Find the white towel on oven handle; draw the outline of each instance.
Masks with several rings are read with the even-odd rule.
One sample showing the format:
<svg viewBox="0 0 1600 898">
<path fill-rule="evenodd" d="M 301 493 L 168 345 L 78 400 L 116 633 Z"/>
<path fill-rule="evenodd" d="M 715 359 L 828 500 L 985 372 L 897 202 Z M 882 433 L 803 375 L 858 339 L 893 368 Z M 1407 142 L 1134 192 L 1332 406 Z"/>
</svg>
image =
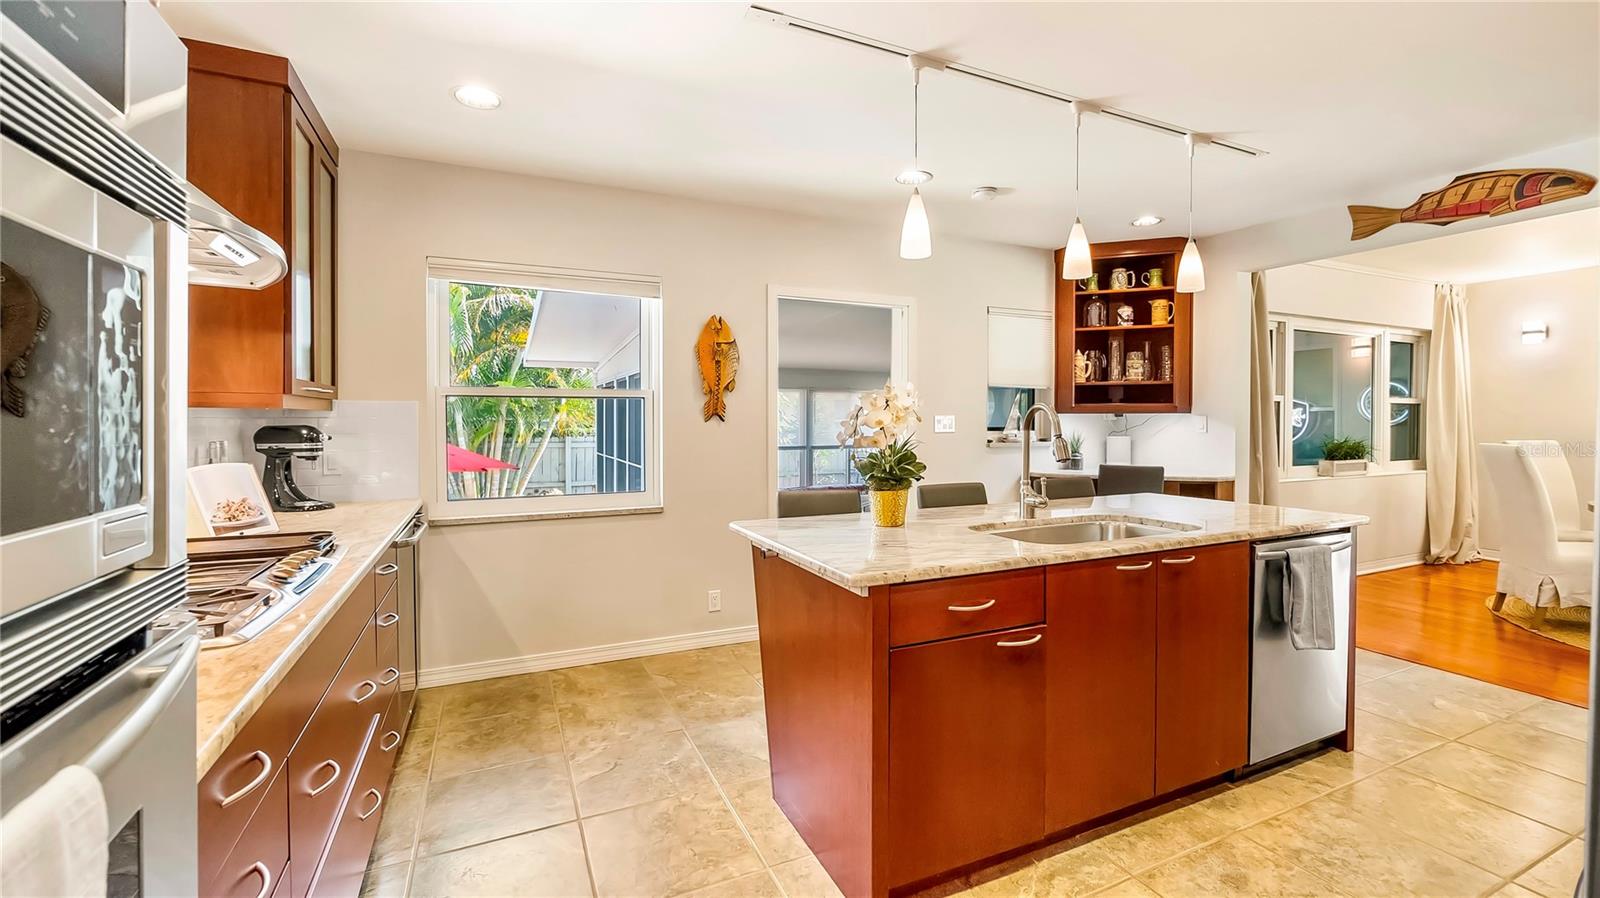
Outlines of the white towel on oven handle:
<svg viewBox="0 0 1600 898">
<path fill-rule="evenodd" d="M 73 765 L 62 769 L 34 793 L 26 797 L 0 819 L 0 898 L 105 898 L 107 887 L 108 853 L 108 821 L 104 793 L 98 777 L 86 767 Z"/>
</svg>

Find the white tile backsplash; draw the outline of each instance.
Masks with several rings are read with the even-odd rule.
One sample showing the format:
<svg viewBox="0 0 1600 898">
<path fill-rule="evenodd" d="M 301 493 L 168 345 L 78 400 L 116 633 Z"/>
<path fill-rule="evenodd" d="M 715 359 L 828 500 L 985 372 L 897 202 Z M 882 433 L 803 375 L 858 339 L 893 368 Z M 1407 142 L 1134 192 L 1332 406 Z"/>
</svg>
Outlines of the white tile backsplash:
<svg viewBox="0 0 1600 898">
<path fill-rule="evenodd" d="M 266 459 L 253 449 L 253 434 L 259 427 L 271 424 L 304 423 L 331 435 L 321 464 L 297 460 L 293 461 L 295 481 L 312 497 L 336 502 L 416 498 L 419 494 L 418 404 L 411 401 L 335 400 L 332 411 L 277 410 L 189 409 L 189 465 L 199 465 L 207 462 L 208 443 L 217 440 L 227 441 L 226 461 L 250 462 L 260 473 Z"/>
</svg>

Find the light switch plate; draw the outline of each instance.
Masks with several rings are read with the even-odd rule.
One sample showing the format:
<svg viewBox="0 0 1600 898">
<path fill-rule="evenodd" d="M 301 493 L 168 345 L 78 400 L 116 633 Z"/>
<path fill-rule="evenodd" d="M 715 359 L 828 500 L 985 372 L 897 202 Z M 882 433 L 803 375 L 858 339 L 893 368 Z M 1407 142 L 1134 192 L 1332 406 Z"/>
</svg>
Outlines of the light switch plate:
<svg viewBox="0 0 1600 898">
<path fill-rule="evenodd" d="M 1204 433 L 1208 431 L 1208 418 L 1204 415 L 1193 415 L 1194 430 L 1200 433 Z"/>
<path fill-rule="evenodd" d="M 956 431 L 956 417 L 953 415 L 934 415 L 934 433 L 952 433 Z"/>
</svg>

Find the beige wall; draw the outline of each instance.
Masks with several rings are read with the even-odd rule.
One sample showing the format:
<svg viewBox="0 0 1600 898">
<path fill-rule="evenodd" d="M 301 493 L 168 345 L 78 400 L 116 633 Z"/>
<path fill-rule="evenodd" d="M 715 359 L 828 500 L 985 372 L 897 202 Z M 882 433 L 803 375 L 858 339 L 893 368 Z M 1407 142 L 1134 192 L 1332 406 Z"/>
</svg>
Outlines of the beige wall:
<svg viewBox="0 0 1600 898">
<path fill-rule="evenodd" d="M 749 546 L 726 529 L 730 521 L 767 515 L 767 285 L 913 297 L 912 376 L 924 398 L 923 415 L 956 414 L 956 434 L 921 433 L 933 480 L 982 479 L 993 496 L 1015 495 L 1017 456 L 984 448 L 987 306 L 1047 309 L 1053 298 L 1052 261 L 1045 251 L 940 237 L 932 260 L 910 263 L 896 258 L 897 220 L 870 227 L 739 207 L 352 152 L 341 158 L 339 373 L 341 396 L 358 399 L 409 399 L 421 402 L 422 488 L 429 495 L 435 452 L 425 366 L 424 259 L 430 255 L 639 273 L 663 278 L 665 513 L 656 515 L 434 528 L 425 553 L 424 669 L 448 668 L 754 625 Z M 689 348 L 711 313 L 726 316 L 739 340 L 743 364 L 726 423 L 700 421 L 702 397 Z M 723 612 L 707 613 L 708 589 L 723 590 Z M 454 672 L 459 676 L 484 673 L 482 666 Z"/>
<path fill-rule="evenodd" d="M 1363 477 L 1334 478 L 1306 477 L 1281 483 L 1280 504 L 1326 511 L 1367 515 L 1373 522 L 1358 533 L 1358 567 L 1365 571 L 1418 562 L 1426 552 L 1425 472 L 1396 473 L 1373 473 Z M 1328 318 L 1377 326 L 1431 329 L 1433 290 L 1432 284 L 1310 264 L 1271 269 L 1267 274 L 1268 306 L 1273 314 Z"/>
<path fill-rule="evenodd" d="M 1600 375 L 1596 349 L 1600 344 L 1600 267 L 1472 285 L 1467 288 L 1475 443 L 1514 439 L 1553 439 L 1565 443 L 1580 498 L 1580 507 L 1595 496 L 1595 452 L 1597 385 Z M 1480 479 L 1484 546 L 1492 552 L 1500 545 L 1490 485 Z M 1524 345 L 1519 337 L 1523 321 L 1544 320 L 1550 327 L 1550 337 L 1545 343 Z"/>
</svg>

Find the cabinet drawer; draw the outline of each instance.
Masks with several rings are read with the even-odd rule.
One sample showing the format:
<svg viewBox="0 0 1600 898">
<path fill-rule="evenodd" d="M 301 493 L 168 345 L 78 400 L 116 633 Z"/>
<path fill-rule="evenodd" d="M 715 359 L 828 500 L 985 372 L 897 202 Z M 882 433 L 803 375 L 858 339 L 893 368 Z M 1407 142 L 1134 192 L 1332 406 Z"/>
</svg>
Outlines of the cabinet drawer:
<svg viewBox="0 0 1600 898">
<path fill-rule="evenodd" d="M 300 870 L 308 882 L 294 882 L 293 898 L 303 897 L 312 874 L 338 818 L 345 796 L 350 792 L 363 748 L 385 706 L 376 668 L 376 651 L 373 629 L 370 623 L 356 642 L 334 682 L 291 755 L 289 766 L 289 804 L 292 820 L 291 855 L 301 860 Z"/>
<path fill-rule="evenodd" d="M 376 579 L 376 597 L 381 600 L 385 598 L 396 582 L 399 568 L 398 563 L 398 550 L 392 547 L 383 552 L 374 568 L 374 575 Z"/>
<path fill-rule="evenodd" d="M 372 615 L 375 579 L 371 574 L 363 578 L 305 652 L 197 785 L 200 881 L 206 882 L 217 873 L 278 770 L 284 769 L 293 745 L 300 736 Z"/>
<path fill-rule="evenodd" d="M 309 893 L 317 898 L 349 898 L 359 893 L 382 814 L 393 756 L 380 749 L 381 730 L 375 728 L 363 754 L 354 787 L 342 812 L 325 857 Z"/>
<path fill-rule="evenodd" d="M 398 599 L 400 590 L 395 588 L 379 603 L 375 618 L 377 645 L 377 661 L 380 671 L 386 667 L 399 667 L 399 639 L 401 620 Z"/>
<path fill-rule="evenodd" d="M 272 780 L 252 817 L 241 833 L 232 851 L 201 894 L 226 898 L 259 898 L 278 893 L 285 874 L 289 853 L 289 831 L 286 774 L 279 772 Z"/>
<path fill-rule="evenodd" d="M 904 885 L 1029 843 L 1043 836 L 1045 662 L 1049 627 L 1032 627 L 930 643 L 892 651 L 889 660 L 889 885 Z"/>
<path fill-rule="evenodd" d="M 391 770 L 397 758 L 405 732 L 403 705 L 400 698 L 397 694 L 391 700 L 380 722 L 375 739 L 377 745 L 373 750 L 387 756 L 384 761 Z M 383 781 L 387 783 L 387 773 Z"/>
<path fill-rule="evenodd" d="M 889 629 L 891 646 L 900 646 L 971 634 L 1038 624 L 1044 621 L 1044 573 L 1042 568 L 891 586 L 889 593 Z"/>
</svg>

